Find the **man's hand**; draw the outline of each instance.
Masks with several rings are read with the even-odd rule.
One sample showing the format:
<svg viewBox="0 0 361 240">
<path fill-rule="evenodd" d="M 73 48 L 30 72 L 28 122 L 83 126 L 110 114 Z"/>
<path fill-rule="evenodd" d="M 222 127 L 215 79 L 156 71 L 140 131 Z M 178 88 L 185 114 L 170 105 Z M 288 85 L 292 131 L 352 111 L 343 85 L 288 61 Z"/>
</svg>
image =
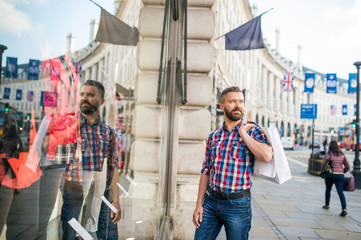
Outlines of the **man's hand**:
<svg viewBox="0 0 361 240">
<path fill-rule="evenodd" d="M 47 153 L 48 151 L 49 146 L 49 142 L 50 136 L 48 135 L 47 134 L 44 138 L 42 145 L 41 152 L 43 153 Z"/>
<path fill-rule="evenodd" d="M 247 130 L 248 131 L 256 124 L 248 123 L 245 125 L 240 127 L 238 131 L 240 136 L 247 146 L 252 153 L 254 154 L 256 158 L 265 162 L 271 162 L 273 153 L 272 148 L 270 148 L 266 143 L 262 143 L 257 141 L 247 134 Z"/>
<path fill-rule="evenodd" d="M 255 125 L 253 124 L 251 124 L 247 123 L 246 125 L 240 126 L 239 130 L 239 134 L 243 129 L 246 133 L 247 132 Z"/>
<path fill-rule="evenodd" d="M 121 217 L 121 212 L 120 205 L 118 201 L 114 201 L 113 203 L 112 201 L 112 205 L 118 210 L 117 213 L 114 213 L 112 210 L 111 213 L 112 223 L 115 224 L 118 222 L 119 222 L 119 221 Z"/>
<path fill-rule="evenodd" d="M 198 228 L 200 227 L 200 222 L 202 222 L 203 214 L 203 207 L 201 206 L 197 206 L 193 214 L 193 223 L 197 229 Z"/>
</svg>

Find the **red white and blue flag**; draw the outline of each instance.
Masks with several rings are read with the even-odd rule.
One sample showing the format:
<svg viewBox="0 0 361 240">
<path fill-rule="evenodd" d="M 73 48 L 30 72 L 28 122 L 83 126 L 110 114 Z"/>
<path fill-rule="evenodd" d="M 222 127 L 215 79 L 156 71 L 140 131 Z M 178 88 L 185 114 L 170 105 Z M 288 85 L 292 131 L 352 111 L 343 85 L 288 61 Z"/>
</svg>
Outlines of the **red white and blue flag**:
<svg viewBox="0 0 361 240">
<path fill-rule="evenodd" d="M 31 102 L 33 101 L 34 93 L 34 91 L 30 91 L 32 90 L 28 91 L 27 98 L 28 101 Z"/>
<path fill-rule="evenodd" d="M 78 77 L 81 82 L 82 80 L 82 62 L 78 61 L 80 62 L 72 62 L 74 69 L 74 70 Z"/>
<path fill-rule="evenodd" d="M 337 111 L 336 105 L 331 105 L 330 110 L 330 115 L 332 116 L 336 115 Z"/>
<path fill-rule="evenodd" d="M 283 84 L 283 88 L 282 88 L 284 92 L 292 92 L 293 90 L 293 86 L 294 74 L 293 72 L 289 72 L 285 71 L 284 76 Z"/>
</svg>

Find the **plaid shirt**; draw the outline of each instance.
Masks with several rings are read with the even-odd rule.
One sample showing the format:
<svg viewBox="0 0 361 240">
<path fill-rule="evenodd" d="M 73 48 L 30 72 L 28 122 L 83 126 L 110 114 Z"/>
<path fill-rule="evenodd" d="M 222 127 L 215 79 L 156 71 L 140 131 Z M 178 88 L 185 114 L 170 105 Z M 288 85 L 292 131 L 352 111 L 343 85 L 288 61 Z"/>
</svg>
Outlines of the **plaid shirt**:
<svg viewBox="0 0 361 240">
<path fill-rule="evenodd" d="M 89 124 L 82 114 L 80 114 L 80 129 L 78 133 L 81 135 L 81 139 L 78 139 L 78 143 L 67 146 L 65 153 L 68 154 L 70 150 L 72 153 L 68 159 L 66 166 L 65 179 L 67 180 L 81 183 L 83 180 L 83 175 L 90 171 L 94 171 L 101 172 L 105 158 L 107 161 L 108 169 L 107 173 L 112 170 L 119 169 L 119 165 L 116 150 L 116 142 L 115 133 L 113 129 L 99 120 L 98 122 L 93 125 Z M 77 151 L 81 150 L 81 160 L 77 155 Z M 80 144 L 80 149 L 78 145 L 78 144 Z"/>
<path fill-rule="evenodd" d="M 248 148 L 238 133 L 240 126 L 246 124 L 242 121 L 230 132 L 225 128 L 224 123 L 221 128 L 215 131 L 210 134 L 207 143 L 205 160 L 204 160 L 201 172 L 202 174 L 210 176 L 209 180 L 209 184 L 212 189 L 219 192 L 230 193 L 251 188 L 251 182 L 250 177 L 253 171 L 254 162 L 255 158 L 252 152 Z M 267 137 L 259 127 L 255 126 L 246 133 L 258 142 L 265 143 L 271 147 L 267 140 Z"/>
</svg>

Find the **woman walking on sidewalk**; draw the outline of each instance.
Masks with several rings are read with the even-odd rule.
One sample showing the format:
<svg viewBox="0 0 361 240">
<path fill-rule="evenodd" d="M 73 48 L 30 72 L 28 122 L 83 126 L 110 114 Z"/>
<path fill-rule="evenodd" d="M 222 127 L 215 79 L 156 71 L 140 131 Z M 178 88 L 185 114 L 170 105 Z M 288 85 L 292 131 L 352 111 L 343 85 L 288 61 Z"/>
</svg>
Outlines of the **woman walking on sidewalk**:
<svg viewBox="0 0 361 240">
<path fill-rule="evenodd" d="M 336 186 L 337 192 L 339 196 L 342 208 L 342 213 L 341 211 L 340 216 L 347 216 L 346 205 L 346 200 L 343 191 L 344 185 L 346 180 L 344 174 L 350 169 L 350 165 L 346 156 L 341 150 L 337 142 L 335 141 L 330 141 L 329 148 L 327 154 L 326 153 L 323 160 L 322 167 L 327 161 L 331 161 L 333 172 L 332 176 L 326 179 L 325 180 L 326 189 L 325 196 L 325 205 L 322 207 L 325 209 L 329 209 L 332 185 L 335 184 Z"/>
</svg>

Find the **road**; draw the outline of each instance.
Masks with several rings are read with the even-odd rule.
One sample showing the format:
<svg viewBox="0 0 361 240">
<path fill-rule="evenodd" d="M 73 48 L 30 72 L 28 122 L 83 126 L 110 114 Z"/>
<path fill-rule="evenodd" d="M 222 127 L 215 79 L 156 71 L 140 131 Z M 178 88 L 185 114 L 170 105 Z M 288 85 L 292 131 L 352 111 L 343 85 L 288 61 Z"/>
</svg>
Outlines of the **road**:
<svg viewBox="0 0 361 240">
<path fill-rule="evenodd" d="M 290 162 L 295 160 L 300 164 L 302 163 L 307 165 L 308 167 L 308 160 L 310 156 L 312 150 L 307 147 L 297 147 L 293 150 L 285 150 L 286 155 Z M 352 168 L 355 157 L 355 152 L 353 151 L 342 149 L 341 149 L 346 155 Z M 319 151 L 319 149 L 314 149 L 314 151 Z"/>
</svg>

